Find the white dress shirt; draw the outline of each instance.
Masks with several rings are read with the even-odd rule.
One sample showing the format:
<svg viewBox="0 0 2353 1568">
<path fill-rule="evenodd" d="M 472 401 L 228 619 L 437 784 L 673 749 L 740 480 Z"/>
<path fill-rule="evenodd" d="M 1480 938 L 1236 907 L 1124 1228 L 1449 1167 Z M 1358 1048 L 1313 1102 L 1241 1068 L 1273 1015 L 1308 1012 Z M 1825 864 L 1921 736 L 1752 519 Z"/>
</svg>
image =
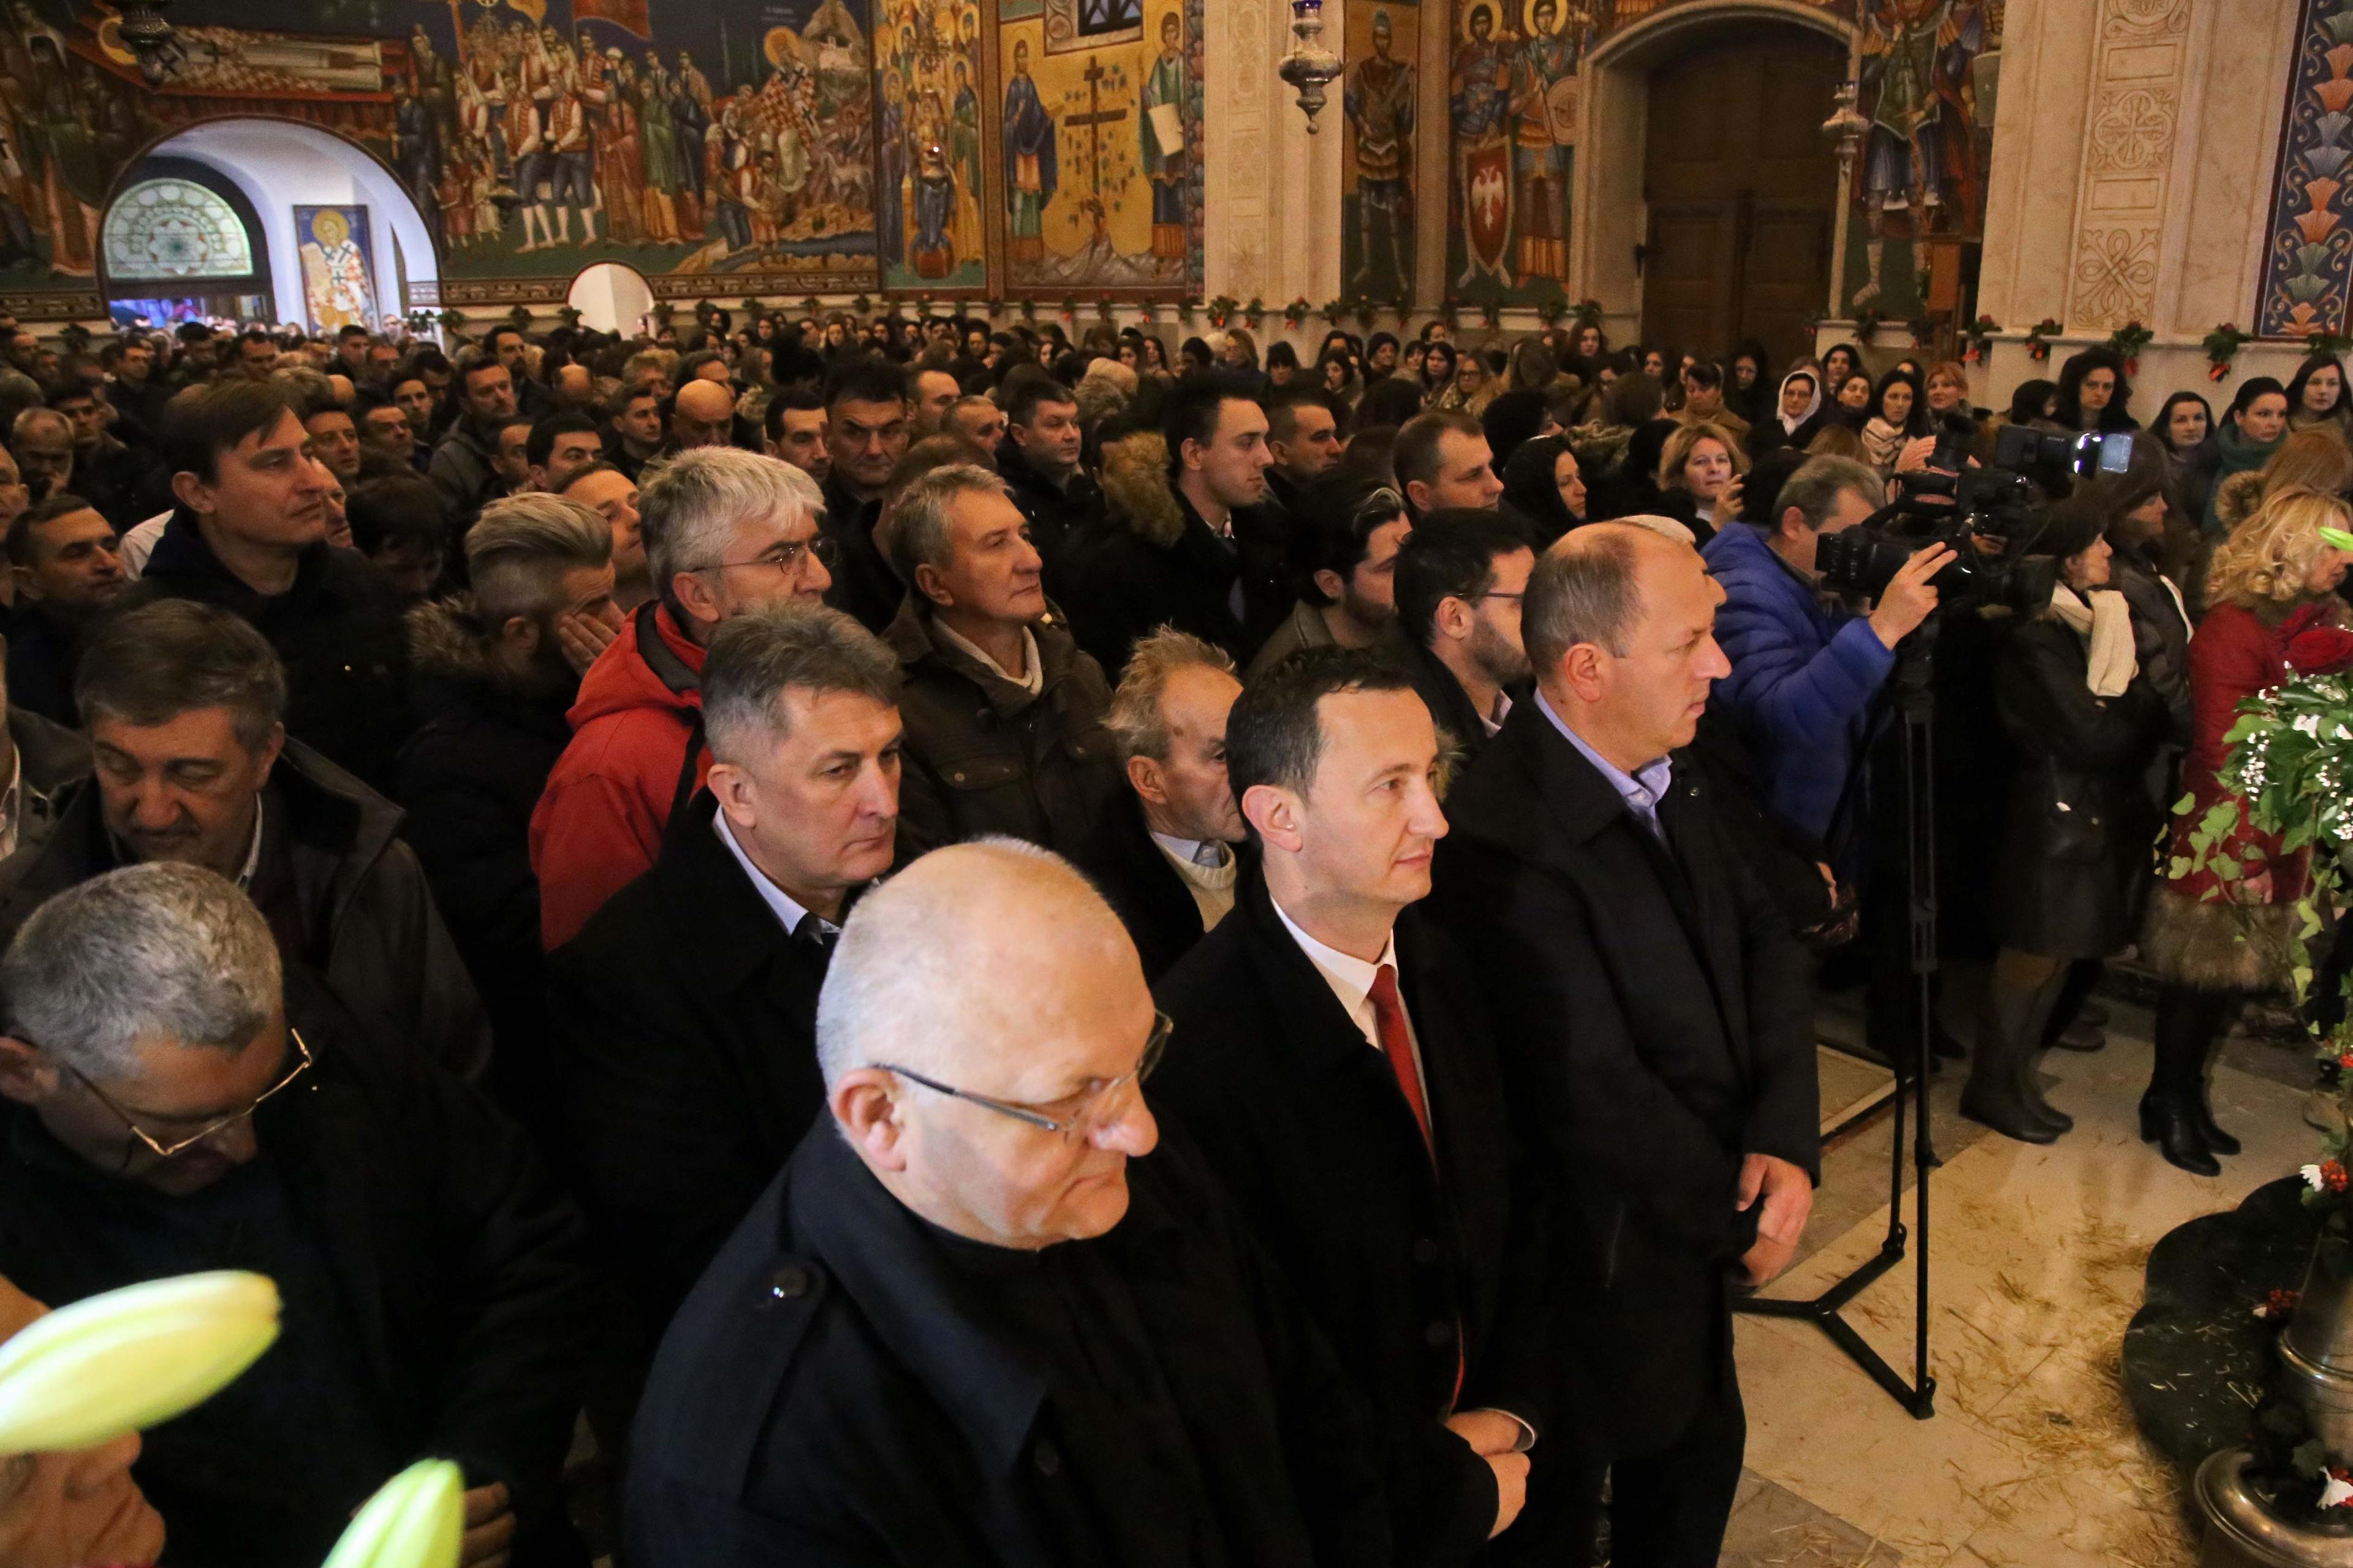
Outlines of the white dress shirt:
<svg viewBox="0 0 2353 1568">
<path fill-rule="evenodd" d="M 713 830 L 743 868 L 755 890 L 777 918 L 788 938 L 797 932 L 801 923 L 812 914 L 779 887 L 752 861 L 733 836 L 724 811 L 713 812 Z M 839 931 L 833 923 L 817 916 L 818 931 Z"/>
</svg>

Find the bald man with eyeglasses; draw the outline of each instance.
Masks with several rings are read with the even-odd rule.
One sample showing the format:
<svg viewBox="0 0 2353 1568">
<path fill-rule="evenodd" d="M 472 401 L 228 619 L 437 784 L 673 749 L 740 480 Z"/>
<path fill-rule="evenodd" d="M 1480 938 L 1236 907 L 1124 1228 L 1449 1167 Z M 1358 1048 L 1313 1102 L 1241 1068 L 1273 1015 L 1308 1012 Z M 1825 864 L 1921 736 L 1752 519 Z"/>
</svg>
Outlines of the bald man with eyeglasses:
<svg viewBox="0 0 2353 1568">
<path fill-rule="evenodd" d="M 1186 1048 L 1155 1012 L 1133 946 L 1112 911 L 1067 862 L 1023 842 L 989 839 L 927 855 L 858 902 L 836 946 L 817 1018 L 827 1112 L 722 1252 L 672 1322 L 637 1424 L 623 1522 L 627 1553 L 638 1568 L 736 1568 L 792 1563 L 1189 1568 L 1198 1563 L 1386 1565 L 1388 1523 L 1357 1401 L 1198 1157 L 1163 1139 L 1140 1088 L 1162 1051 Z"/>
</svg>

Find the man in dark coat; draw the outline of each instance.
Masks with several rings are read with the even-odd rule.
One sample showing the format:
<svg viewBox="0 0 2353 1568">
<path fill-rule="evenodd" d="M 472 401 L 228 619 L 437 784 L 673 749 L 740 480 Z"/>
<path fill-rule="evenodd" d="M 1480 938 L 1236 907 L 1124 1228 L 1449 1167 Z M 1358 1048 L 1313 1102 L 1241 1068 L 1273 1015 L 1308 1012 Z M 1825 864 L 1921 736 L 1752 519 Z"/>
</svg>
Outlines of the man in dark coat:
<svg viewBox="0 0 2353 1568">
<path fill-rule="evenodd" d="M 1472 974 L 1447 938 L 1410 907 L 1428 892 L 1430 852 L 1448 828 L 1436 795 L 1440 742 L 1434 722 L 1402 675 L 1367 653 L 1312 649 L 1252 683 L 1236 702 L 1228 731 L 1232 783 L 1262 855 L 1241 889 L 1236 911 L 1161 981 L 1155 995 L 1176 1027 L 1154 1096 L 1182 1121 L 1373 1407 L 1400 1562 L 1467 1563 L 1518 1516 L 1552 1364 L 1544 1234 L 1525 1174 L 1516 1172 L 1504 1088 Z"/>
<path fill-rule="evenodd" d="M 509 1551 L 515 1566 L 586 1563 L 565 1514 L 560 1472 L 578 1407 L 590 1337 L 584 1226 L 513 1125 L 477 1091 L 404 1050 L 383 1048 L 367 1027 L 293 975 L 283 987 L 272 935 L 250 902 L 227 879 L 195 866 L 157 863 L 118 869 L 62 893 L 34 916 L 0 963 L 6 1038 L 0 1039 L 0 1270 L 43 1300 L 60 1305 L 131 1283 L 217 1268 L 256 1269 L 276 1281 L 283 1305 L 281 1335 L 264 1360 L 198 1410 L 149 1434 L 134 1475 L 170 1528 L 172 1561 L 196 1568 L 311 1568 L 374 1489 L 419 1454 L 449 1455 L 463 1466 L 470 1562 Z"/>
<path fill-rule="evenodd" d="M 408 617 L 417 691 L 432 716 L 402 754 L 398 793 L 408 812 L 402 832 L 422 864 L 436 901 L 491 1016 L 499 1045 L 493 1089 L 502 1103 L 536 1133 L 548 1131 L 551 1109 L 539 886 L 529 858 L 529 825 L 548 777 L 572 736 L 565 715 L 578 693 L 581 676 L 624 624 L 613 603 L 612 530 L 602 517 L 581 503 L 534 492 L 492 502 L 465 538 L 470 592 L 415 606 Z"/>
<path fill-rule="evenodd" d="M 1166 628 L 1137 644 L 1105 720 L 1119 747 L 1127 789 L 1075 858 L 1123 921 L 1135 944 L 1148 982 L 1157 979 L 1232 910 L 1246 831 L 1227 779 L 1226 716 L 1242 689 L 1224 652 L 1186 633 Z"/>
<path fill-rule="evenodd" d="M 1379 1568 L 1390 1561 L 1387 1521 L 1356 1398 L 1198 1157 L 1166 1146 L 1139 1090 L 1166 1040 L 1125 934 L 1084 881 L 1050 853 L 1001 841 L 927 855 L 858 903 L 839 942 L 819 1006 L 818 1044 L 828 1110 L 685 1302 L 663 1343 L 636 1427 L 623 1542 L 638 1568 L 738 1568 L 774 1563 L 1176 1567 L 1208 1563 Z"/>
<path fill-rule="evenodd" d="M 883 633 L 899 609 L 906 589 L 885 558 L 873 532 L 891 476 L 910 443 L 911 423 L 902 371 L 881 358 L 854 358 L 843 361 L 827 376 L 827 438 L 829 459 L 822 488 L 826 504 L 823 527 L 834 552 L 830 564 L 833 579 L 826 602 L 850 614 L 871 631 Z"/>
<path fill-rule="evenodd" d="M 399 837 L 402 811 L 318 753 L 288 737 L 279 717 L 287 698 L 284 678 L 262 637 L 226 610 L 166 601 L 112 620 L 100 629 L 84 658 L 78 690 L 101 769 L 58 796 L 52 830 L 0 864 L 0 939 L 11 935 L 54 894 L 131 861 L 172 860 L 198 864 L 237 881 L 265 914 L 289 969 L 304 969 L 379 1034 L 470 1079 L 489 1070 L 492 1041 L 480 1002 L 438 911 L 417 858 Z"/>
<path fill-rule="evenodd" d="M 1170 395 L 1165 433 L 1171 477 L 1166 490 L 1134 498 L 1108 520 L 1072 562 L 1074 623 L 1082 645 L 1109 672 L 1123 669 L 1133 644 L 1165 624 L 1215 643 L 1243 668 L 1293 603 L 1281 521 L 1267 511 L 1268 421 L 1245 384 L 1220 375 L 1187 377 Z"/>
<path fill-rule="evenodd" d="M 1712 681 L 1728 668 L 1709 630 L 1722 595 L 1692 548 L 1632 525 L 1603 524 L 1570 532 L 1546 552 L 1529 584 L 1524 625 L 1537 686 L 1447 798 L 1453 830 L 1437 857 L 1434 909 L 1481 971 L 1521 1129 L 1564 1195 L 1557 1271 L 1572 1399 L 1554 1425 L 1588 1441 L 1593 1470 L 1575 1506 L 1598 1507 L 1602 1466 L 1609 1469 L 1612 1549 L 1620 1561 L 1672 1568 L 1715 1563 L 1740 1471 L 1746 1426 L 1733 1362 L 1727 1289 L 1736 1280 L 1760 1285 L 1788 1263 L 1802 1232 L 1819 1165 L 1818 1095 L 1806 973 L 1783 925 L 1673 753 L 1691 742 Z"/>
<path fill-rule="evenodd" d="M 269 383 L 233 379 L 195 391 L 175 401 L 166 425 L 164 454 L 179 504 L 135 584 L 116 599 L 115 613 L 162 598 L 189 599 L 223 607 L 255 626 L 279 655 L 288 689 L 286 721 L 291 732 L 376 789 L 390 788 L 397 752 L 412 729 L 406 704 L 404 603 L 390 580 L 356 552 L 327 544 L 325 500 L 332 481 L 323 468 L 301 455 L 310 438 L 283 395 Z"/>
<path fill-rule="evenodd" d="M 1046 563 L 1049 576 L 1058 578 L 1071 548 L 1091 532 L 1103 511 L 1103 497 L 1081 465 L 1082 437 L 1078 407 L 1071 390 L 1034 366 L 1016 368 L 998 393 L 1007 422 L 1007 437 L 997 447 L 996 462 L 1012 500 L 1029 523 L 1032 542 Z"/>
<path fill-rule="evenodd" d="M 1461 767 L 1474 761 L 1518 700 L 1525 700 L 1529 668 L 1522 634 L 1524 595 L 1536 556 L 1520 525 L 1504 514 L 1475 509 L 1441 509 L 1420 517 L 1396 556 L 1394 592 L 1407 671 Z"/>
<path fill-rule="evenodd" d="M 982 834 L 1003 834 L 1072 854 L 1088 842 L 1124 789 L 1105 718 L 1112 697 L 1101 669 L 1051 617 L 1042 587 L 1042 563 L 1001 479 L 976 465 L 953 463 L 912 481 L 894 500 L 892 549 L 900 575 L 913 587 L 887 636 L 903 668 L 906 749 L 902 809 L 908 842 L 914 853 Z"/>
<path fill-rule="evenodd" d="M 702 688 L 713 760 L 707 785 L 672 822 L 656 867 L 618 893 L 552 960 L 561 1102 L 578 1186 L 636 1313 L 634 1368 L 640 1372 L 678 1304 L 820 1112 L 824 1097 L 814 1048 L 817 1005 L 832 939 L 854 891 L 888 869 L 892 859 L 899 764 L 898 668 L 891 651 L 839 611 L 797 606 L 739 616 L 714 633 Z"/>
</svg>

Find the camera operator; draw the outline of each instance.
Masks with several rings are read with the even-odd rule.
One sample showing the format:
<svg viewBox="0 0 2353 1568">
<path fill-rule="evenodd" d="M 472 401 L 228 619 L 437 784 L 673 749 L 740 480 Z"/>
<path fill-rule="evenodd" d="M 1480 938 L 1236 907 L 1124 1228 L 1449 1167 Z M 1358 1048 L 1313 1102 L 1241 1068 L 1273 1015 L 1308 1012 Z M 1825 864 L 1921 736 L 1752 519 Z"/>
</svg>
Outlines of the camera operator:
<svg viewBox="0 0 2353 1568">
<path fill-rule="evenodd" d="M 1713 702 L 1732 713 L 1777 818 L 1817 843 L 1827 843 L 1877 695 L 1895 665 L 1897 645 L 1926 618 L 1938 603 L 1933 578 L 1953 556 L 1942 543 L 1923 550 L 1897 573 L 1867 616 L 1852 612 L 1838 595 L 1824 590 L 1814 570 L 1820 540 L 1856 526 L 1885 504 L 1882 480 L 1867 465 L 1849 458 L 1810 458 L 1781 484 L 1769 526 L 1727 523 L 1702 553 L 1726 598 L 1717 613 L 1716 636 L 1732 668 L 1714 684 Z"/>
<path fill-rule="evenodd" d="M 2319 531 L 2353 527 L 2353 508 L 2336 496 L 2294 489 L 2274 492 L 2215 550 L 2207 585 L 2208 610 L 2189 645 L 2189 676 L 2196 723 L 2182 778 L 2191 808 L 2174 818 L 2168 876 L 2156 889 L 2139 945 L 2143 960 L 2159 977 L 2152 1082 L 2140 1105 L 2142 1140 L 2156 1142 L 2169 1163 L 2200 1175 L 2220 1174 L 2216 1154 L 2236 1155 L 2241 1144 L 2214 1122 L 2204 1076 L 2212 1046 L 2244 997 L 2285 985 L 2296 904 L 2305 890 L 2309 850 L 2291 850 L 2248 823 L 2241 802 L 2239 823 L 2211 851 L 2212 859 L 2238 868 L 2227 880 L 2199 862 L 2189 840 L 2211 807 L 2234 800 L 2219 777 L 2241 702 L 2298 674 L 2331 673 L 2353 664 L 2353 636 L 2340 626 L 2345 606 L 2334 595 L 2353 557 L 2327 544 Z"/>
<path fill-rule="evenodd" d="M 2019 569 L 2031 613 L 2005 639 L 1995 665 L 1995 709 L 2017 754 L 1996 872 L 1993 923 L 1999 942 L 1970 1072 L 1959 1103 L 1963 1114 L 2013 1139 L 2042 1145 L 2072 1128 L 2073 1121 L 2044 1100 L 2032 1067 L 2045 1025 L 2067 984 L 2072 961 L 2098 960 L 2123 947 L 2132 932 L 2133 882 L 2146 876 L 2145 850 L 2155 826 L 2143 794 L 2146 771 L 2157 756 L 2168 726 L 2167 706 L 2141 661 L 2136 620 L 2126 595 L 2111 584 L 2111 550 L 2100 509 L 2081 498 L 2053 508 L 2033 545 L 2040 553 Z M 2161 648 L 2153 626 L 2147 634 L 2152 653 Z"/>
</svg>

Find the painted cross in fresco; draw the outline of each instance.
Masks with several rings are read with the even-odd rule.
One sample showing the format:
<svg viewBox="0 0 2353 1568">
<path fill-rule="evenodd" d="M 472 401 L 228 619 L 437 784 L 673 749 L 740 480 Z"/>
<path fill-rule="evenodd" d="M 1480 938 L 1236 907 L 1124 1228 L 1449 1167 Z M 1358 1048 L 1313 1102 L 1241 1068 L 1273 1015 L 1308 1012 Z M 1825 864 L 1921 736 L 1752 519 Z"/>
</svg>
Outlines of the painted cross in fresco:
<svg viewBox="0 0 2353 1568">
<path fill-rule="evenodd" d="M 1100 84 L 1106 73 L 1099 58 L 1091 58 L 1083 75 L 1090 92 L 1090 112 L 1065 117 L 1064 123 L 1071 127 L 1085 127 L 1089 132 L 1092 196 L 1090 210 L 1094 228 L 1094 238 L 1108 247 L 1107 219 L 1102 195 L 1101 127 L 1125 120 L 1127 111 L 1124 108 L 1103 109 L 1100 100 Z"/>
</svg>

